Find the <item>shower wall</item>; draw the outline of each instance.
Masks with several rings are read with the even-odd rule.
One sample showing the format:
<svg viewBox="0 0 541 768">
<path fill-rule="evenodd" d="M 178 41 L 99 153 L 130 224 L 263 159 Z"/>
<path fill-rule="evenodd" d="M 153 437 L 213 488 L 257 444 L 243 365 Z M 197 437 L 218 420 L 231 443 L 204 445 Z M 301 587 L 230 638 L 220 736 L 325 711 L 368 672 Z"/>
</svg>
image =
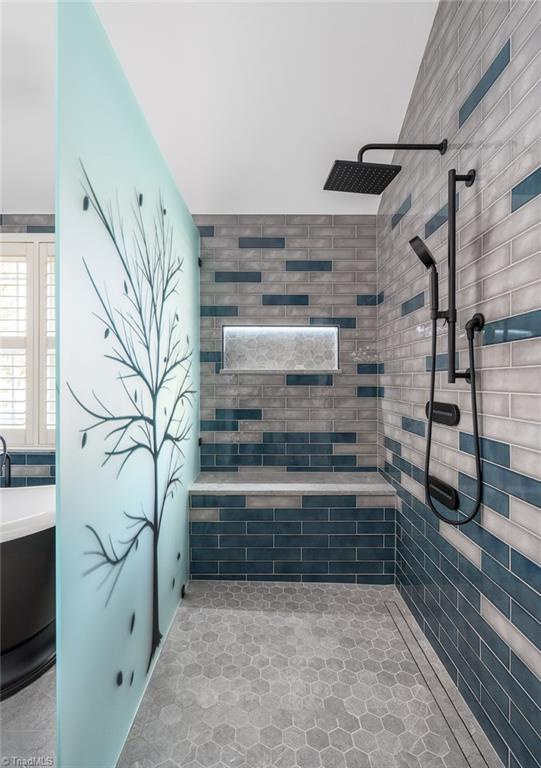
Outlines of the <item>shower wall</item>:
<svg viewBox="0 0 541 768">
<path fill-rule="evenodd" d="M 287 471 L 364 471 L 376 468 L 376 417 L 377 404 L 376 323 L 377 305 L 381 298 L 376 291 L 376 221 L 374 216 L 215 215 L 194 217 L 202 236 L 201 305 L 201 462 L 203 471 L 233 471 L 266 467 Z M 222 372 L 222 329 L 223 325 L 296 326 L 339 325 L 339 372 L 257 372 L 229 374 Z"/>
<path fill-rule="evenodd" d="M 378 308 L 379 363 L 385 368 L 378 380 L 386 396 L 379 401 L 379 464 L 400 495 L 397 534 L 397 583 L 416 618 L 508 768 L 532 768 L 541 764 L 540 724 L 541 552 L 541 203 L 541 3 L 501 0 L 494 2 L 440 2 L 401 134 L 401 141 L 432 142 L 449 139 L 448 154 L 396 153 L 403 170 L 383 196 L 378 218 L 378 289 L 385 296 Z M 484 483 L 482 512 L 472 523 L 457 529 L 438 522 L 424 504 L 423 473 L 426 423 L 424 408 L 428 396 L 430 341 L 427 274 L 407 244 L 411 236 L 421 235 L 435 255 L 442 278 L 441 307 L 446 307 L 447 170 L 476 168 L 477 178 L 471 189 L 459 184 L 457 301 L 460 329 L 476 310 L 484 313 L 488 324 L 477 342 Z M 435 426 L 431 472 L 459 489 L 462 510 L 470 509 L 475 490 L 471 408 L 467 383 L 446 384 L 446 332 L 441 327 L 438 343 L 436 399 L 459 404 L 462 418 L 457 428 Z M 460 331 L 457 351 L 461 368 L 467 367 L 466 340 Z"/>
</svg>

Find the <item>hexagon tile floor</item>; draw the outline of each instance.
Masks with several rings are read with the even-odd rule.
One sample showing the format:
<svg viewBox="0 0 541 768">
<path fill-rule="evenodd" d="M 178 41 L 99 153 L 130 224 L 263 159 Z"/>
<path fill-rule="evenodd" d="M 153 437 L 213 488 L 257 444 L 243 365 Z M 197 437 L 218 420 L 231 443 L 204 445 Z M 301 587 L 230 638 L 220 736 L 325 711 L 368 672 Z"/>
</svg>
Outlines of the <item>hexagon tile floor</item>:
<svg viewBox="0 0 541 768">
<path fill-rule="evenodd" d="M 117 768 L 359 768 L 465 768 L 497 765 L 491 759 L 485 760 L 472 740 L 470 746 L 458 742 L 447 724 L 455 717 L 458 732 L 465 724 L 456 711 L 448 718 L 425 683 L 429 677 L 413 659 L 385 601 L 407 611 L 395 588 L 329 584 L 287 584 L 231 582 L 192 582 L 169 635 Z"/>
</svg>

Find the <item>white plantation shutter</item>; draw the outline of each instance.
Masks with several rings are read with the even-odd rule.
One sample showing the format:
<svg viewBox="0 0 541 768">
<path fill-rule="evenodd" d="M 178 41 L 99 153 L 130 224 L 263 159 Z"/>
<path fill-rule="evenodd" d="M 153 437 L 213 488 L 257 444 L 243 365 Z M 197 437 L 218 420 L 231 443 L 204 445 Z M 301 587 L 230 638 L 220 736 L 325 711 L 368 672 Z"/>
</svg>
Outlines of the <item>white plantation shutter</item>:
<svg viewBox="0 0 541 768">
<path fill-rule="evenodd" d="M 39 395 L 40 407 L 39 419 L 40 443 L 45 444 L 54 444 L 54 435 L 56 416 L 55 367 L 55 268 L 54 242 L 39 243 L 40 289 L 40 355 Z"/>
<path fill-rule="evenodd" d="M 27 445 L 33 442 L 33 290 L 33 255 L 34 247 L 32 242 L 1 242 L 0 247 L 0 431 L 5 437 L 9 445 Z"/>
<path fill-rule="evenodd" d="M 55 342 L 54 303 L 54 242 L 25 236 L 5 235 L 0 241 L 0 432 L 6 439 L 9 447 L 44 447 L 54 445 L 55 406 L 54 363 Z"/>
</svg>

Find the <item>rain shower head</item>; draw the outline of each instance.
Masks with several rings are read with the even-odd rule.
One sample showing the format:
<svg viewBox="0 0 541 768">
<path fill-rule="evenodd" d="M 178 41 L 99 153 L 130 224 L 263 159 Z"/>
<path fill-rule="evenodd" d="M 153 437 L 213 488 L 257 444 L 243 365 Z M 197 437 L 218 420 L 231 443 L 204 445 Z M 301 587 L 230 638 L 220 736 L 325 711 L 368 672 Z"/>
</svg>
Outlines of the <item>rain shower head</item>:
<svg viewBox="0 0 541 768">
<path fill-rule="evenodd" d="M 388 185 L 401 170 L 401 165 L 393 165 L 342 160 L 335 160 L 334 164 L 324 186 L 324 190 L 371 194 L 381 194 Z"/>
<path fill-rule="evenodd" d="M 435 261 L 429 249 L 420 237 L 416 236 L 409 241 L 409 244 L 424 266 L 428 269 L 437 267 Z"/>
<path fill-rule="evenodd" d="M 369 150 L 434 150 L 443 155 L 447 149 L 447 139 L 437 144 L 367 144 L 358 151 L 357 161 L 335 160 L 334 164 L 324 186 L 324 190 L 371 194 L 381 194 L 400 171 L 402 166 L 389 164 L 363 162 L 363 153 Z"/>
</svg>

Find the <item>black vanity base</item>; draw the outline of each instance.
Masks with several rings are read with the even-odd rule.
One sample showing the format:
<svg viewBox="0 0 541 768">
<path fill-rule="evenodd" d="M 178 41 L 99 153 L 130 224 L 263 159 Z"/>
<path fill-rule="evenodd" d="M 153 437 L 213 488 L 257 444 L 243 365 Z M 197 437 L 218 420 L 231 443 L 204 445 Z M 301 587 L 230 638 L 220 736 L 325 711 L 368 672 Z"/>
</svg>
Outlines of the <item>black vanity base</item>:
<svg viewBox="0 0 541 768">
<path fill-rule="evenodd" d="M 37 679 L 54 665 L 56 657 L 55 628 L 56 621 L 53 621 L 39 633 L 20 645 L 2 654 L 0 663 L 1 675 L 0 700 L 6 699 L 19 691 Z"/>
</svg>

